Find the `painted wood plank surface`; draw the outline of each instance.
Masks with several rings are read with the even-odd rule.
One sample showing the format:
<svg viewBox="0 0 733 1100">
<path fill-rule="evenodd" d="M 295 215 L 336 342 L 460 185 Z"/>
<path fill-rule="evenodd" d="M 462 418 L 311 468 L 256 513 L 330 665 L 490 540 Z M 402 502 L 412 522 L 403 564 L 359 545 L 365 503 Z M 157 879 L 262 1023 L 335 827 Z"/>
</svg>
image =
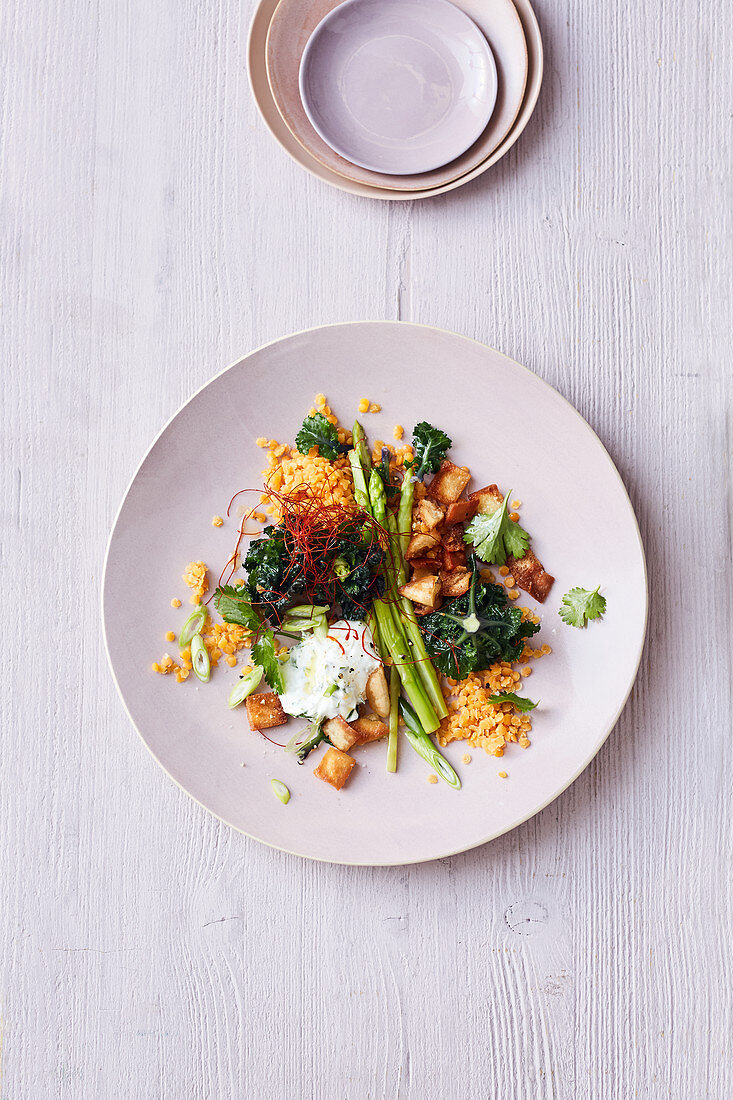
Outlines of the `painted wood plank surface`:
<svg viewBox="0 0 733 1100">
<path fill-rule="evenodd" d="M 256 115 L 243 60 L 252 3 L 69 0 L 64 6 L 8 0 L 2 9 L 1 385 L 3 598 L 0 776 L 0 1003 L 2 1100 L 365 1098 L 726 1097 L 733 1095 L 731 1040 L 730 398 L 731 394 L 730 23 L 722 6 L 664 2 L 598 6 L 544 0 L 537 6 L 547 51 L 546 78 L 537 113 L 515 150 L 485 176 L 449 196 L 399 206 L 353 198 L 310 179 L 282 153 Z M 130 729 L 104 662 L 97 595 L 107 533 L 127 481 L 153 435 L 186 397 L 224 365 L 265 340 L 312 325 L 363 317 L 432 323 L 481 339 L 527 364 L 567 396 L 599 432 L 631 490 L 648 554 L 651 594 L 649 638 L 636 691 L 603 751 L 574 785 L 535 819 L 483 849 L 430 865 L 393 870 L 318 866 L 262 848 L 219 824 L 168 781 Z"/>
</svg>

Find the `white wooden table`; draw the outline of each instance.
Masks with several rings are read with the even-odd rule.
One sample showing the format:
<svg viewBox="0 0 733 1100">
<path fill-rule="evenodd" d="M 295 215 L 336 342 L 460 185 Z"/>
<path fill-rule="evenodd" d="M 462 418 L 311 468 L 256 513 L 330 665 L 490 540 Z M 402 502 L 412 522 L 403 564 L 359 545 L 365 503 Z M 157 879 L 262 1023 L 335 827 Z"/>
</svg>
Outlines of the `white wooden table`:
<svg viewBox="0 0 733 1100">
<path fill-rule="evenodd" d="M 730 28 L 724 5 L 673 4 L 597 5 L 541 0 L 538 11 L 547 49 L 546 80 L 536 116 L 513 153 L 485 176 L 453 195 L 403 206 L 352 198 L 312 180 L 284 156 L 255 114 L 243 62 L 251 2 L 7 2 L 3 8 L 2 175 L 2 552 L 3 580 L 0 889 L 0 1100 L 201 1100 L 612 1097 L 731 1098 L 731 791 L 729 483 L 731 349 L 729 176 Z M 155 432 L 197 386 L 258 343 L 314 324 L 366 317 L 423 321 L 477 337 L 525 363 L 565 394 L 600 433 L 631 490 L 648 553 L 652 603 L 648 644 L 633 698 L 601 753 L 571 789 L 533 820 L 487 847 L 439 863 L 389 871 L 317 865 L 261 847 L 221 825 L 168 781 L 130 728 L 108 673 L 100 636 L 98 592 L 106 535 L 127 481 Z"/>
</svg>

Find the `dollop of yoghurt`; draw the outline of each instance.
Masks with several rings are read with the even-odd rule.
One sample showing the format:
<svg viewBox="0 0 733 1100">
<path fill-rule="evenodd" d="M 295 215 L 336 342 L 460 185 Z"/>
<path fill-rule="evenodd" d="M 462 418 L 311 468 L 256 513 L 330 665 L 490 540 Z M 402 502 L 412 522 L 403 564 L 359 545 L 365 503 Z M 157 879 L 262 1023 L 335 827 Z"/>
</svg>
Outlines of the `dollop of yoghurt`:
<svg viewBox="0 0 733 1100">
<path fill-rule="evenodd" d="M 283 667 L 285 692 L 279 697 L 283 708 L 290 715 L 318 721 L 340 716 L 347 720 L 357 717 L 357 708 L 365 699 L 367 681 L 372 672 L 381 665 L 370 629 L 365 623 L 340 619 L 330 626 L 327 636 L 309 633 L 290 650 L 289 658 Z"/>
</svg>

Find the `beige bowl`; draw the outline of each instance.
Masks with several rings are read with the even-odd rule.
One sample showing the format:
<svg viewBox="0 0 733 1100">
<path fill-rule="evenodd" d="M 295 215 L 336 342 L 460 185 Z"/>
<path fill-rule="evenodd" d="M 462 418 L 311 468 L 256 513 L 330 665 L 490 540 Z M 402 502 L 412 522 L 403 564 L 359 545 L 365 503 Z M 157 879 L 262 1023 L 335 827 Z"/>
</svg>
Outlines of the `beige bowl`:
<svg viewBox="0 0 733 1100">
<path fill-rule="evenodd" d="M 444 166 L 420 174 L 400 175 L 382 173 L 357 166 L 334 151 L 317 133 L 309 120 L 302 104 L 299 87 L 299 69 L 306 44 L 321 20 L 340 4 L 341 0 L 280 0 L 270 23 L 266 44 L 266 64 L 271 91 L 277 107 L 288 128 L 305 149 L 332 171 L 351 180 L 391 190 L 419 191 L 443 185 L 471 171 L 494 151 L 511 130 L 524 98 L 528 72 L 528 52 L 522 25 L 512 0 L 455 0 L 456 6 L 472 19 L 490 44 L 497 68 L 498 90 L 496 105 L 486 129 L 467 151 Z"/>
<path fill-rule="evenodd" d="M 292 158 L 312 175 L 346 192 L 380 199 L 409 200 L 437 195 L 454 189 L 475 178 L 501 159 L 517 140 L 529 121 L 537 101 L 542 80 L 543 64 L 543 51 L 539 26 L 529 0 L 514 0 L 523 27 L 528 57 L 528 76 L 524 99 L 514 125 L 501 143 L 487 158 L 463 175 L 441 185 L 416 190 L 402 191 L 348 179 L 323 164 L 294 137 L 279 112 L 268 81 L 266 58 L 266 44 L 268 31 L 279 0 L 260 0 L 251 23 L 247 52 L 248 71 L 254 99 L 266 124 L 278 142 Z"/>
</svg>

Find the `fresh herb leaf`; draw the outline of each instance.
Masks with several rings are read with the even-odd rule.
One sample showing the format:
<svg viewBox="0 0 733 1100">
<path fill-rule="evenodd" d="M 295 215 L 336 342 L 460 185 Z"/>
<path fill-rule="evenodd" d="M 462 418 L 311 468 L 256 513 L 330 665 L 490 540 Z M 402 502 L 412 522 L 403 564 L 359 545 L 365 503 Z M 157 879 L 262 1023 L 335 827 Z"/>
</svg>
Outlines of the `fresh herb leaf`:
<svg viewBox="0 0 733 1100">
<path fill-rule="evenodd" d="M 512 704 L 516 710 L 522 713 L 528 712 L 534 709 L 538 704 L 528 699 L 519 696 L 513 692 L 503 692 L 491 696 L 489 702 L 493 704 L 503 703 L 507 702 Z"/>
<path fill-rule="evenodd" d="M 450 437 L 440 429 L 436 428 L 425 422 L 420 422 L 414 429 L 412 435 L 412 443 L 414 454 L 414 458 L 410 465 L 410 473 L 421 481 L 428 472 L 436 473 L 452 444 Z"/>
<path fill-rule="evenodd" d="M 563 597 L 559 611 L 560 616 L 566 624 L 580 628 L 584 627 L 588 621 L 602 616 L 606 609 L 606 599 L 600 594 L 600 586 L 595 590 L 591 591 L 577 587 L 570 590 Z"/>
<path fill-rule="evenodd" d="M 268 629 L 260 637 L 251 650 L 252 660 L 262 667 L 266 681 L 273 690 L 279 693 L 283 693 L 285 689 L 281 666 L 274 649 L 274 632 Z"/>
<path fill-rule="evenodd" d="M 445 675 L 458 680 L 465 679 L 470 672 L 487 669 L 498 660 L 513 662 L 521 657 L 526 639 L 538 632 L 539 625 L 522 619 L 521 610 L 511 607 L 504 586 L 480 582 L 477 565 L 474 558 L 472 584 L 467 594 L 445 603 L 440 611 L 435 611 L 421 618 L 420 626 L 424 635 L 426 647 L 437 669 Z"/>
<path fill-rule="evenodd" d="M 348 452 L 349 447 L 339 443 L 337 428 L 319 411 L 305 419 L 295 439 L 296 447 L 301 454 L 307 455 L 311 447 L 317 447 L 320 456 L 330 460 L 336 459 L 339 454 Z"/>
<path fill-rule="evenodd" d="M 504 564 L 508 555 L 520 559 L 525 556 L 529 540 L 529 534 L 516 523 L 509 519 L 508 512 L 509 493 L 507 493 L 500 508 L 491 514 L 480 513 L 475 516 L 465 533 L 465 541 L 473 545 L 477 555 L 487 563 L 500 566 Z"/>
<path fill-rule="evenodd" d="M 226 585 L 218 587 L 214 595 L 214 606 L 225 622 L 239 625 L 253 632 L 259 631 L 261 624 L 260 618 L 252 606 L 249 596 L 244 588 Z"/>
</svg>

